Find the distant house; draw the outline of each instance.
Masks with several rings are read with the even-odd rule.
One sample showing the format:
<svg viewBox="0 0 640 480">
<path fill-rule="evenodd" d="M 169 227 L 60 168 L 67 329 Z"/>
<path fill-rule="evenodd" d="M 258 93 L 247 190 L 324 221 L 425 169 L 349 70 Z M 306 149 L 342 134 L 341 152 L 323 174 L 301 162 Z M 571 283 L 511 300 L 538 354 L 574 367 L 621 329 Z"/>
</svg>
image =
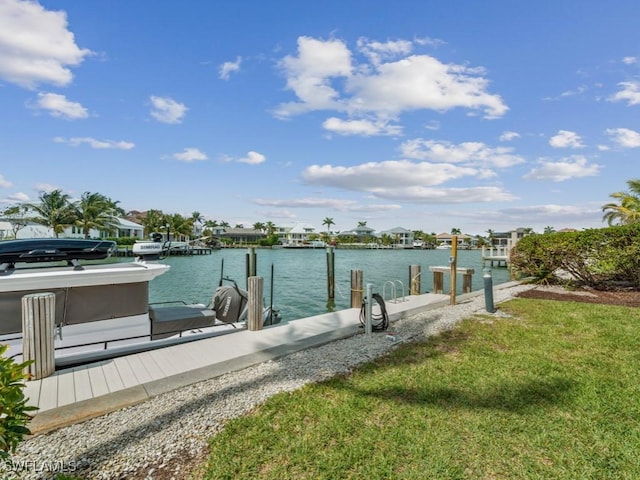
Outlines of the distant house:
<svg viewBox="0 0 640 480">
<path fill-rule="evenodd" d="M 367 241 L 376 236 L 374 229 L 366 226 L 359 226 L 351 230 L 339 232 L 338 236 L 342 238 L 354 237 L 357 241 L 362 242 Z"/>
<path fill-rule="evenodd" d="M 515 245 L 518 241 L 528 234 L 529 229 L 522 228 L 518 228 L 512 231 L 504 232 L 493 232 L 491 239 L 491 246 L 511 246 Z"/>
<path fill-rule="evenodd" d="M 379 236 L 386 235 L 390 236 L 393 240 L 396 246 L 400 246 L 406 248 L 413 248 L 414 236 L 414 232 L 401 227 L 396 227 L 389 230 L 379 232 Z"/>
<path fill-rule="evenodd" d="M 279 243 L 285 246 L 298 246 L 309 242 L 316 234 L 315 229 L 312 225 L 304 223 L 292 223 L 278 226 L 276 232 L 279 239 Z"/>
<path fill-rule="evenodd" d="M 216 229 L 216 235 L 221 239 L 225 239 L 225 243 L 240 244 L 257 244 L 261 239 L 265 238 L 265 234 L 261 231 L 250 228 L 225 228 L 223 229 Z"/>
<path fill-rule="evenodd" d="M 452 246 L 453 234 L 446 233 L 442 233 L 435 236 L 436 242 L 438 246 L 445 245 Z M 471 246 L 474 242 L 473 237 L 463 234 L 457 234 L 457 244 L 459 247 L 466 246 Z"/>
<path fill-rule="evenodd" d="M 118 217 L 113 231 L 107 231 L 91 229 L 89 233 L 89 238 L 126 237 L 133 237 L 142 238 L 144 234 L 144 227 L 135 223 Z M 52 228 L 32 222 L 27 222 L 27 224 L 17 232 L 16 239 L 41 238 L 50 238 L 55 237 Z M 60 238 L 84 238 L 84 234 L 82 228 L 74 225 L 66 227 L 59 235 Z M 13 238 L 13 232 L 11 222 L 5 221 L 0 221 L 0 239 L 9 239 Z"/>
</svg>

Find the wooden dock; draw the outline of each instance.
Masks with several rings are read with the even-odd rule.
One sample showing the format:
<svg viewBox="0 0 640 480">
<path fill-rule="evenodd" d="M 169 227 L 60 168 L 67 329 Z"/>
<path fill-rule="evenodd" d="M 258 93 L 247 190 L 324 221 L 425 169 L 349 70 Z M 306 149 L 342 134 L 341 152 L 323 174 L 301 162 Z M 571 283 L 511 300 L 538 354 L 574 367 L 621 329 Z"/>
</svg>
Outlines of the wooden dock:
<svg viewBox="0 0 640 480">
<path fill-rule="evenodd" d="M 509 246 L 502 246 L 488 247 L 482 246 L 482 262 L 483 268 L 488 262 L 492 268 L 494 267 L 494 263 L 499 267 L 501 266 L 508 267 L 511 247 Z"/>
</svg>

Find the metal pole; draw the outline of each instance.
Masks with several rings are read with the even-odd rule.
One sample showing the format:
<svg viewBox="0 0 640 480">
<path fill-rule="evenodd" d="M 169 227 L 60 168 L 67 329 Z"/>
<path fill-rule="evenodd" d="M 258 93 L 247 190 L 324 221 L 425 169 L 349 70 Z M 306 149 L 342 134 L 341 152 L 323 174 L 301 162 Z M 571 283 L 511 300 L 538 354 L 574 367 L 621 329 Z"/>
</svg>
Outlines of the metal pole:
<svg viewBox="0 0 640 480">
<path fill-rule="evenodd" d="M 327 247 L 326 253 L 327 257 L 327 277 L 328 299 L 335 299 L 335 260 L 334 251 L 333 247 Z"/>
<path fill-rule="evenodd" d="M 485 268 L 483 276 L 484 285 L 485 307 L 486 311 L 490 313 L 495 313 L 496 309 L 494 305 L 493 293 L 491 268 Z"/>
<path fill-rule="evenodd" d="M 365 333 L 369 336 L 372 332 L 372 290 L 373 284 L 368 283 L 366 286 L 365 312 Z"/>
</svg>

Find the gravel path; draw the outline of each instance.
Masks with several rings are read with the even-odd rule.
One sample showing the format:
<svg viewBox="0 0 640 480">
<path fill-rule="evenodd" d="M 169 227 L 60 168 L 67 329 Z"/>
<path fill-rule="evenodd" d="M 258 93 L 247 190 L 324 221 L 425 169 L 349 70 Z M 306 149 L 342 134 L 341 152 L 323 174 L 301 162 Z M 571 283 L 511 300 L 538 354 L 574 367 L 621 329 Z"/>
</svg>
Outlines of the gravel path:
<svg viewBox="0 0 640 480">
<path fill-rule="evenodd" d="M 51 479 L 56 471 L 86 479 L 183 479 L 190 459 L 204 457 L 211 436 L 221 429 L 227 420 L 244 414 L 276 393 L 295 390 L 310 382 L 316 382 L 351 370 L 358 365 L 384 354 L 398 344 L 430 336 L 451 328 L 463 319 L 477 312 L 486 314 L 483 295 L 455 306 L 448 306 L 425 312 L 392 324 L 395 340 L 380 332 L 370 336 L 358 335 L 299 352 L 157 396 L 144 403 L 43 435 L 34 437 L 22 443 L 11 461 L 0 463 L 0 474 L 8 478 Z M 497 304 L 532 286 L 518 285 L 513 287 L 495 290 L 494 299 Z"/>
</svg>

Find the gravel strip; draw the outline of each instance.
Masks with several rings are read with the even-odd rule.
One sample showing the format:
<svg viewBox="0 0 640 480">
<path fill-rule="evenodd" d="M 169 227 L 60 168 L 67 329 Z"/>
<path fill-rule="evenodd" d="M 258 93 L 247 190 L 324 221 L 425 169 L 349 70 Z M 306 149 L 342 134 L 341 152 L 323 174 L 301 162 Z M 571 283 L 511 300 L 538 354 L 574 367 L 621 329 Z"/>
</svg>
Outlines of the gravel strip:
<svg viewBox="0 0 640 480">
<path fill-rule="evenodd" d="M 176 461 L 180 456 L 200 458 L 208 447 L 208 439 L 222 428 L 227 420 L 244 414 L 276 393 L 296 390 L 308 383 L 320 381 L 351 370 L 358 365 L 385 354 L 396 345 L 427 337 L 449 329 L 476 312 L 486 314 L 483 295 L 462 303 L 424 312 L 392 324 L 393 338 L 381 333 L 354 336 L 318 347 L 312 348 L 157 396 L 142 404 L 127 408 L 46 434 L 33 437 L 21 444 L 11 461 L 0 463 L 0 473 L 10 478 L 49 479 L 59 472 L 85 479 L 166 478 L 183 478 L 180 469 L 184 462 Z M 494 300 L 496 304 L 532 287 L 527 284 L 494 290 Z"/>
</svg>

